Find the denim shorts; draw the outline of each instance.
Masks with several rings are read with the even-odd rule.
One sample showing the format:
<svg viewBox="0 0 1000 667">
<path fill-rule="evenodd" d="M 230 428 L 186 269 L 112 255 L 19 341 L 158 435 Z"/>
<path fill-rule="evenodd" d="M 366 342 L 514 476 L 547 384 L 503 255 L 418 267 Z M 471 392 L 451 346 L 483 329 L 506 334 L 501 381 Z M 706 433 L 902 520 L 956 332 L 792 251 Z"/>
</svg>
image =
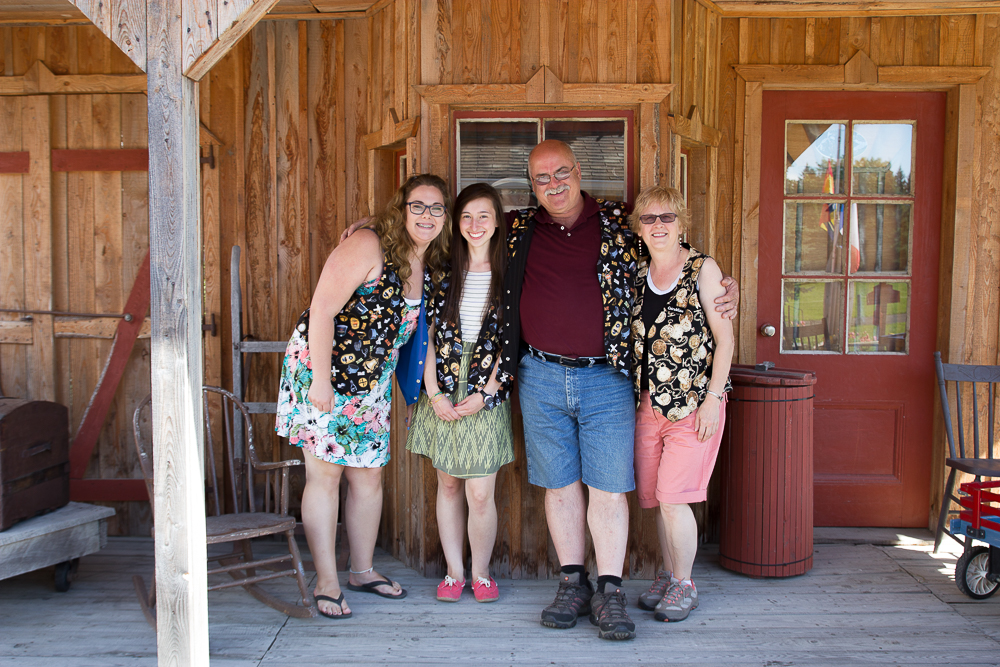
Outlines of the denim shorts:
<svg viewBox="0 0 1000 667">
<path fill-rule="evenodd" d="M 635 482 L 633 469 L 635 412 L 632 381 L 628 377 L 610 365 L 600 365 L 587 368 L 571 368 L 525 355 L 518 365 L 518 388 L 524 425 L 529 483 L 549 489 L 563 488 L 581 479 L 587 486 L 611 493 L 625 493 L 633 490 Z"/>
</svg>

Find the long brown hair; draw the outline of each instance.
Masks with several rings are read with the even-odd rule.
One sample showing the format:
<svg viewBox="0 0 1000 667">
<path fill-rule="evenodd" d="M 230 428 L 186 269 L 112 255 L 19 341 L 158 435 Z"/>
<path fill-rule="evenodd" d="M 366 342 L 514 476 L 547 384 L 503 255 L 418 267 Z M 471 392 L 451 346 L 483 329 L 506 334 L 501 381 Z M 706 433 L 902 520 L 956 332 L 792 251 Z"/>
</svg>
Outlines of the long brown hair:
<svg viewBox="0 0 1000 667">
<path fill-rule="evenodd" d="M 411 276 L 410 255 L 414 247 L 413 242 L 406 230 L 406 203 L 413 190 L 421 186 L 429 186 L 438 189 L 442 196 L 446 211 L 442 231 L 429 245 L 424 255 L 424 265 L 429 270 L 435 289 L 439 286 L 444 277 L 449 253 L 449 245 L 452 225 L 450 212 L 448 208 L 449 194 L 448 187 L 444 180 L 434 174 L 417 174 L 407 179 L 394 194 L 385 208 L 376 218 L 374 229 L 389 260 L 395 267 L 400 280 L 405 283 Z"/>
<path fill-rule="evenodd" d="M 452 224 L 452 236 L 456 239 L 451 248 L 451 278 L 447 289 L 442 317 L 455 325 L 459 325 L 459 311 L 461 298 L 464 287 L 465 271 L 469 268 L 470 256 L 467 243 L 461 232 L 461 216 L 466 206 L 472 201 L 483 198 L 488 199 L 494 208 L 496 227 L 490 242 L 489 254 L 491 271 L 490 289 L 487 305 L 498 303 L 501 295 L 507 260 L 506 247 L 506 219 L 501 199 L 496 189 L 485 183 L 475 183 L 464 188 L 456 199 Z"/>
</svg>

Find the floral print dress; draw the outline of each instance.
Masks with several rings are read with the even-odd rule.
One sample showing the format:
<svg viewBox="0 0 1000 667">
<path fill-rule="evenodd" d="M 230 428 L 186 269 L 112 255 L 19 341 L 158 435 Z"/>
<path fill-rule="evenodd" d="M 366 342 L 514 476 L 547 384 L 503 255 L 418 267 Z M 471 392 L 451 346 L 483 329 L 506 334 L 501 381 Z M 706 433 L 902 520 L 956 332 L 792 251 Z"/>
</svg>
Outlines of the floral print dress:
<svg viewBox="0 0 1000 667">
<path fill-rule="evenodd" d="M 409 339 L 416 328 L 419 305 L 407 300 L 403 310 L 403 319 L 400 332 L 385 362 L 381 375 L 366 393 L 353 396 L 335 393 L 334 408 L 329 412 L 322 412 L 310 404 L 307 397 L 312 381 L 312 368 L 307 341 L 303 332 L 295 330 L 288 344 L 282 368 L 277 408 L 276 431 L 281 436 L 289 438 L 289 443 L 307 450 L 324 461 L 349 467 L 368 468 L 384 467 L 389 461 L 390 409 L 392 376 L 398 360 L 398 351 Z M 357 290 L 360 295 L 371 294 L 380 280 L 374 279 L 361 285 Z"/>
</svg>

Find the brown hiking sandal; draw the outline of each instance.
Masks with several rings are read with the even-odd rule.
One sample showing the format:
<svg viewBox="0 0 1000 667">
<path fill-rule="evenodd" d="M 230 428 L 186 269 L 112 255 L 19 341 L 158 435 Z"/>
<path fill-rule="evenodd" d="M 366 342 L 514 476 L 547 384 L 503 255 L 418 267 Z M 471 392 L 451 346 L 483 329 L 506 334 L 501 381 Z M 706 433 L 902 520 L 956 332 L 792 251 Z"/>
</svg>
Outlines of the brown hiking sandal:
<svg viewBox="0 0 1000 667">
<path fill-rule="evenodd" d="M 624 592 L 620 588 L 616 588 L 610 592 L 602 593 L 597 592 L 593 596 L 591 604 L 590 622 L 599 627 L 599 638 L 610 640 L 626 640 L 635 638 L 635 624 L 630 618 L 626 610 L 627 602 Z"/>
<path fill-rule="evenodd" d="M 560 629 L 567 629 L 576 626 L 578 616 L 587 615 L 591 610 L 590 600 L 594 593 L 587 578 L 577 573 L 562 576 L 554 601 L 542 611 L 540 621 L 543 626 Z"/>
</svg>

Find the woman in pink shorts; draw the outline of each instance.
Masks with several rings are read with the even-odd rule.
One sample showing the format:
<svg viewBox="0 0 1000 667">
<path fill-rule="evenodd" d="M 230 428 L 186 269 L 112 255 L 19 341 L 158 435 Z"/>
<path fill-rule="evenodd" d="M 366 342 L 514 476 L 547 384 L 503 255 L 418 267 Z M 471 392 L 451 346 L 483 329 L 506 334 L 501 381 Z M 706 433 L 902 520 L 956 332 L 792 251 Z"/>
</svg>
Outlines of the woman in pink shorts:
<svg viewBox="0 0 1000 667">
<path fill-rule="evenodd" d="M 708 304 L 726 291 L 721 285 L 722 273 L 716 262 L 681 239 L 691 223 L 680 191 L 656 185 L 640 193 L 629 223 L 642 240 L 649 257 L 641 259 L 636 279 L 637 294 L 632 325 L 636 391 L 639 399 L 635 431 L 635 475 L 640 507 L 658 508 L 657 527 L 664 565 L 650 589 L 639 598 L 639 607 L 653 611 L 657 621 L 681 621 L 698 605 L 697 590 L 690 576 L 697 548 L 697 524 L 689 504 L 706 500 L 706 491 L 718 453 L 725 417 L 725 394 L 731 389 L 728 378 L 734 346 L 732 324 Z"/>
</svg>

